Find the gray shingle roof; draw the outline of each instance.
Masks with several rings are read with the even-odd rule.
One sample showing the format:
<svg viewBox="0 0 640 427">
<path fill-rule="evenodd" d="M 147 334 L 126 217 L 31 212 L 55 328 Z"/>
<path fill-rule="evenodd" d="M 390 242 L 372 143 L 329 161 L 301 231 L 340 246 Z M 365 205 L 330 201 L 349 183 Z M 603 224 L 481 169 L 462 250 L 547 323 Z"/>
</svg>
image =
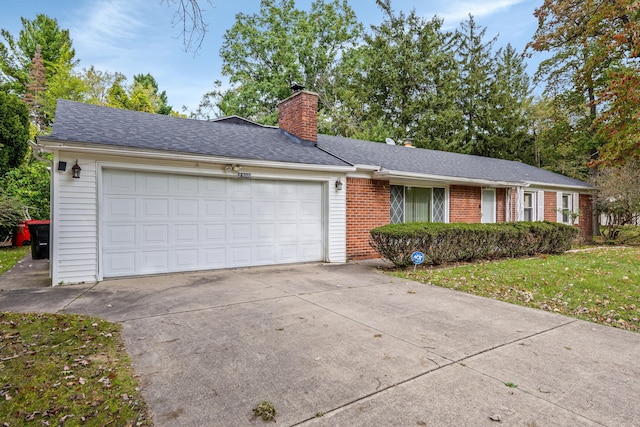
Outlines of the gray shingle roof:
<svg viewBox="0 0 640 427">
<path fill-rule="evenodd" d="M 516 182 L 539 183 L 560 186 L 578 186 L 587 189 L 592 188 L 588 183 L 518 162 L 448 152 L 406 147 L 324 135 L 319 135 L 318 142 L 319 147 L 355 165 L 372 165 L 379 166 L 388 171 L 398 171 L 458 178 Z"/>
<path fill-rule="evenodd" d="M 49 139 L 53 140 L 216 156 L 304 164 L 334 166 L 367 165 L 382 168 L 382 170 L 478 180 L 538 183 L 560 186 L 591 188 L 587 183 L 518 162 L 446 152 L 397 146 L 333 136 L 318 135 L 318 148 L 299 143 L 276 127 L 264 126 L 236 117 L 213 121 L 201 121 L 104 107 L 63 100 L 58 100 L 55 123 Z"/>
<path fill-rule="evenodd" d="M 277 128 L 234 121 L 201 121 L 140 112 L 136 112 L 63 100 L 58 100 L 56 115 L 50 139 L 55 140 L 111 146 L 148 149 L 234 158 L 346 167 L 350 165 L 319 149 L 299 144 Z"/>
</svg>

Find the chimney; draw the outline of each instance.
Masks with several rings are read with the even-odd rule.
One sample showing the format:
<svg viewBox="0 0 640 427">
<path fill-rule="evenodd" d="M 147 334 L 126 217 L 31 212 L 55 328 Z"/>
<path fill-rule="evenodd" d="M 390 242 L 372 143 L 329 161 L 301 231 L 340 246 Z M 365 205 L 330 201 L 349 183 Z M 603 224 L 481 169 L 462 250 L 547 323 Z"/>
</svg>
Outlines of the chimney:
<svg viewBox="0 0 640 427">
<path fill-rule="evenodd" d="M 292 88 L 294 92 L 290 97 L 282 101 L 278 105 L 279 114 L 278 117 L 278 123 L 280 128 L 296 137 L 306 141 L 317 142 L 317 124 L 318 94 L 313 92 L 307 91 L 302 86 L 293 84 Z"/>
</svg>

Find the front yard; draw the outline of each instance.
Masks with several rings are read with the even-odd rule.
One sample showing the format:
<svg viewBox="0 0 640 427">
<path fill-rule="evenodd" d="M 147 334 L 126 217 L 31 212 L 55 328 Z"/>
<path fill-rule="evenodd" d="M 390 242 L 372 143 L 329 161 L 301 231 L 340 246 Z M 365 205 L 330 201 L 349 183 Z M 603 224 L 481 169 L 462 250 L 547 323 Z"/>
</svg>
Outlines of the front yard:
<svg viewBox="0 0 640 427">
<path fill-rule="evenodd" d="M 593 248 L 561 255 L 478 263 L 463 266 L 440 268 L 419 268 L 414 273 L 413 268 L 392 273 L 398 276 L 425 283 L 441 286 L 517 304 L 549 311 L 633 331 L 640 332 L 640 247 L 628 248 Z"/>
</svg>

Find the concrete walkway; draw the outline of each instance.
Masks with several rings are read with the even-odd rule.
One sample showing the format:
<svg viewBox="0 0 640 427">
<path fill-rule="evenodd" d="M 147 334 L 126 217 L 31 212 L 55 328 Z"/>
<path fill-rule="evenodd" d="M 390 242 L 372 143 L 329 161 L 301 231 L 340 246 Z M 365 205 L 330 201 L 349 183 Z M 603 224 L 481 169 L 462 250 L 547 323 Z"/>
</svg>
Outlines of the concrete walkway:
<svg viewBox="0 0 640 427">
<path fill-rule="evenodd" d="M 106 281 L 96 285 L 78 285 L 49 288 L 36 287 L 17 289 L 0 276 L 0 310 L 65 312 L 95 315 L 122 323 L 126 345 L 157 425 L 236 426 L 266 425 L 264 421 L 252 417 L 252 408 L 267 399 L 277 408 L 277 425 L 328 426 L 640 426 L 640 334 L 633 333 L 423 284 L 387 277 L 370 264 L 351 263 L 343 265 L 313 264 L 217 271 Z"/>
</svg>

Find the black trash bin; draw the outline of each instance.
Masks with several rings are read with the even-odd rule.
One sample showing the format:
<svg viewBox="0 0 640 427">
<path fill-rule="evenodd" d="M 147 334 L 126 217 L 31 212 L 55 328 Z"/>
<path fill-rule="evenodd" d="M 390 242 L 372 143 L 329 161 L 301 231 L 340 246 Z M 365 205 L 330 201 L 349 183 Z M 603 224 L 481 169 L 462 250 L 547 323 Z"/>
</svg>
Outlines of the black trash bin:
<svg viewBox="0 0 640 427">
<path fill-rule="evenodd" d="M 28 222 L 29 231 L 31 236 L 31 245 L 32 259 L 49 259 L 49 244 L 50 220 L 32 220 Z"/>
</svg>

